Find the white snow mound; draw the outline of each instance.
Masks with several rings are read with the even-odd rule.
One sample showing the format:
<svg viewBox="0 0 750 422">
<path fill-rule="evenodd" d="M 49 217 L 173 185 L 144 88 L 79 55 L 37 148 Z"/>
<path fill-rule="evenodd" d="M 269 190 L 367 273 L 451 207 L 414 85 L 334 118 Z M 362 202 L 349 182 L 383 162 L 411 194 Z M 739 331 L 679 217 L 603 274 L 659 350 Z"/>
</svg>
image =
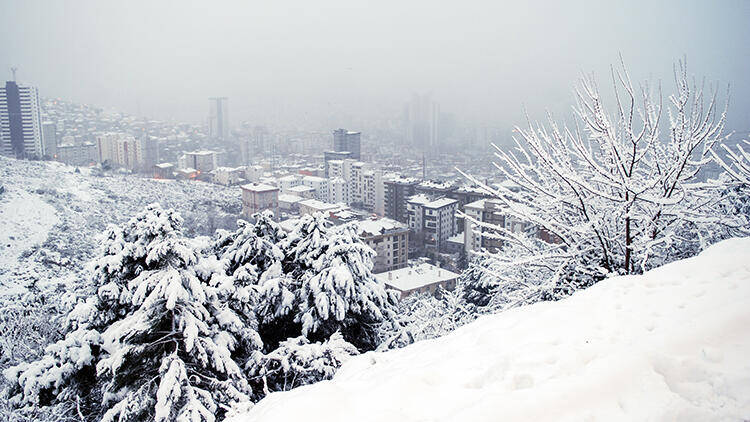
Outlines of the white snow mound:
<svg viewBox="0 0 750 422">
<path fill-rule="evenodd" d="M 673 421 L 750 420 L 750 238 L 723 241 L 694 258 L 676 262 L 638 276 L 613 277 L 562 301 L 541 303 L 482 318 L 442 338 L 421 342 L 393 352 L 364 354 L 347 362 L 332 380 L 281 393 L 274 393 L 232 421 L 496 421 L 501 420 L 638 421 L 642 420 Z"/>
</svg>

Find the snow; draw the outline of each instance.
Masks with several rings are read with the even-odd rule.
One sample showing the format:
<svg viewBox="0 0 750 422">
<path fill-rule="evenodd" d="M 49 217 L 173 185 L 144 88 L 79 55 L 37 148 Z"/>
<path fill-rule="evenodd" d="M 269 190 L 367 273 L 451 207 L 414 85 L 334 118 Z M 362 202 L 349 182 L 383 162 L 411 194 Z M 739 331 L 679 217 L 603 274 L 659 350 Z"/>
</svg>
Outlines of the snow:
<svg viewBox="0 0 750 422">
<path fill-rule="evenodd" d="M 368 421 L 393 420 L 405 421 L 572 420 L 632 421 L 637 420 L 701 421 L 746 419 L 750 413 L 750 263 L 750 238 L 728 240 L 714 246 L 694 258 L 672 263 L 639 276 L 613 277 L 561 301 L 539 303 L 484 317 L 442 338 L 419 342 L 402 349 L 381 353 L 372 352 L 350 359 L 331 380 L 268 396 L 248 412 L 230 420 L 277 421 L 285 420 Z"/>
<path fill-rule="evenodd" d="M 251 183 L 251 184 L 242 185 L 241 187 L 242 189 L 254 192 L 262 192 L 278 190 L 276 187 L 268 185 L 255 183 Z"/>
<path fill-rule="evenodd" d="M 407 227 L 403 224 L 395 220 L 388 218 L 379 218 L 373 220 L 373 219 L 361 221 L 358 222 L 359 234 L 364 237 L 381 235 L 382 234 L 391 231 L 400 231 L 407 230 Z"/>
<path fill-rule="evenodd" d="M 5 271 L 10 271 L 21 264 L 18 259 L 22 253 L 43 243 L 46 239 L 51 228 L 59 222 L 56 212 L 53 206 L 45 202 L 39 195 L 27 192 L 15 186 L 6 186 L 6 191 L 0 195 L 0 275 Z"/>
<path fill-rule="evenodd" d="M 412 266 L 381 273 L 375 275 L 378 280 L 403 292 L 445 281 L 458 279 L 459 275 L 452 272 L 427 263 L 423 263 L 417 266 Z"/>
</svg>

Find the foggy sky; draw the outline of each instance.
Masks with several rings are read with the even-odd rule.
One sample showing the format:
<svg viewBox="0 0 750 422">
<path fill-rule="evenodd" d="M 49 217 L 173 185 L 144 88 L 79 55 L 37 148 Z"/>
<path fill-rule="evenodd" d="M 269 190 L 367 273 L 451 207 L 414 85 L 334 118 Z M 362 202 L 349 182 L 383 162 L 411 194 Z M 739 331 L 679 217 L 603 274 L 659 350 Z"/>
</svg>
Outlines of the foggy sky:
<svg viewBox="0 0 750 422">
<path fill-rule="evenodd" d="M 545 109 L 566 114 L 572 101 L 572 87 L 582 71 L 596 73 L 603 87 L 608 79 L 608 67 L 622 52 L 634 79 L 661 78 L 666 92 L 672 92 L 672 63 L 687 54 L 690 73 L 731 84 L 730 127 L 740 131 L 750 131 L 750 1 L 624 1 L 620 2 L 432 1 L 204 1 L 73 1 L 1 0 L 0 5 L 0 70 L 3 80 L 10 78 L 9 66 L 19 66 L 19 80 L 39 87 L 41 95 L 105 106 L 140 115 L 198 123 L 206 121 L 209 96 L 228 96 L 232 125 L 246 120 L 258 124 L 286 124 L 294 126 L 323 127 L 338 119 L 343 126 L 369 119 L 396 116 L 413 93 L 431 93 L 443 110 L 473 124 L 506 127 L 522 122 L 522 106 L 534 117 L 542 117 Z"/>
</svg>

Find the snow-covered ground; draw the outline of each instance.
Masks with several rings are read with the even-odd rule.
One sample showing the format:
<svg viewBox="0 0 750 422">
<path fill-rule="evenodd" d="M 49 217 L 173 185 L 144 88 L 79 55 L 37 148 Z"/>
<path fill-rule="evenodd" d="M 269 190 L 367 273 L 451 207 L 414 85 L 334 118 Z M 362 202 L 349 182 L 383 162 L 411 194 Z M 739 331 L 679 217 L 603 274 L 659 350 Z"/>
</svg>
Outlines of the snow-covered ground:
<svg viewBox="0 0 750 422">
<path fill-rule="evenodd" d="M 0 296 L 25 292 L 29 285 L 53 289 L 72 290 L 70 284 L 85 281 L 85 274 L 81 274 L 84 264 L 91 258 L 96 246 L 96 236 L 104 230 L 107 224 L 124 222 L 151 202 L 159 202 L 163 207 L 177 209 L 185 220 L 185 231 L 188 236 L 209 235 L 217 228 L 235 228 L 236 220 L 241 210 L 241 196 L 239 188 L 189 181 L 159 181 L 134 175 L 110 174 L 97 174 L 89 168 L 77 168 L 54 162 L 26 161 L 0 157 L 0 184 L 5 190 L 0 196 Z"/>
<path fill-rule="evenodd" d="M 59 222 L 56 212 L 54 207 L 44 201 L 39 195 L 22 190 L 15 186 L 8 186 L 0 198 L 0 267 L 2 272 L 14 271 L 20 263 L 18 259 L 21 253 L 33 247 L 39 247 L 46 239 L 51 228 Z"/>
<path fill-rule="evenodd" d="M 698 257 L 673 263 L 643 275 L 610 278 L 563 301 L 537 304 L 482 318 L 443 338 L 420 342 L 400 350 L 362 355 L 349 360 L 331 380 L 280 393 L 274 393 L 232 421 L 490 421 L 505 420 L 638 421 L 642 420 L 699 421 L 750 419 L 750 238 L 725 241 L 708 249 Z"/>
</svg>

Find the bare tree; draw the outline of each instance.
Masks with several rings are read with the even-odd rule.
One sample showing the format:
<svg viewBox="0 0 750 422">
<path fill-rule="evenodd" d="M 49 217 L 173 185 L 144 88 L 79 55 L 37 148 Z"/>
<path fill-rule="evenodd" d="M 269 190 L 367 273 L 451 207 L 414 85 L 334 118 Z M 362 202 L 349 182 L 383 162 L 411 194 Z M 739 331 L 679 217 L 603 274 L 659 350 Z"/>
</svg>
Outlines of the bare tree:
<svg viewBox="0 0 750 422">
<path fill-rule="evenodd" d="M 721 145 L 726 155 L 723 159 L 714 150 L 710 151 L 715 162 L 721 166 L 729 177 L 735 182 L 747 185 L 750 185 L 750 151 L 746 151 L 741 144 L 750 147 L 750 142 L 744 139 L 740 144 L 736 145 L 736 152 L 725 145 Z"/>
<path fill-rule="evenodd" d="M 490 267 L 499 284 L 512 284 L 513 288 L 493 300 L 506 307 L 538 300 L 548 294 L 559 296 L 595 282 L 611 274 L 638 273 L 697 251 L 711 243 L 710 228 L 711 224 L 732 225 L 731 221 L 715 212 L 714 206 L 721 198 L 696 179 L 701 167 L 711 160 L 711 149 L 726 138 L 723 132 L 727 107 L 718 106 L 716 86 L 705 93 L 704 85 L 689 81 L 685 62 L 681 61 L 674 68 L 676 90 L 664 106 L 660 85 L 646 82 L 635 87 L 621 58 L 619 70 L 612 67 L 613 107 L 608 112 L 593 75 L 584 75 L 575 91 L 574 124 L 561 126 L 548 113 L 546 125 L 529 122 L 526 128 L 517 127 L 514 150 L 506 150 L 495 145 L 496 167 L 506 179 L 519 187 L 490 186 L 469 175 L 463 175 L 489 192 L 504 210 L 507 219 L 523 220 L 530 230 L 520 231 L 477 221 L 465 215 L 474 225 L 485 227 L 483 235 L 501 240 L 504 246 L 499 254 L 491 255 L 497 262 Z"/>
</svg>

